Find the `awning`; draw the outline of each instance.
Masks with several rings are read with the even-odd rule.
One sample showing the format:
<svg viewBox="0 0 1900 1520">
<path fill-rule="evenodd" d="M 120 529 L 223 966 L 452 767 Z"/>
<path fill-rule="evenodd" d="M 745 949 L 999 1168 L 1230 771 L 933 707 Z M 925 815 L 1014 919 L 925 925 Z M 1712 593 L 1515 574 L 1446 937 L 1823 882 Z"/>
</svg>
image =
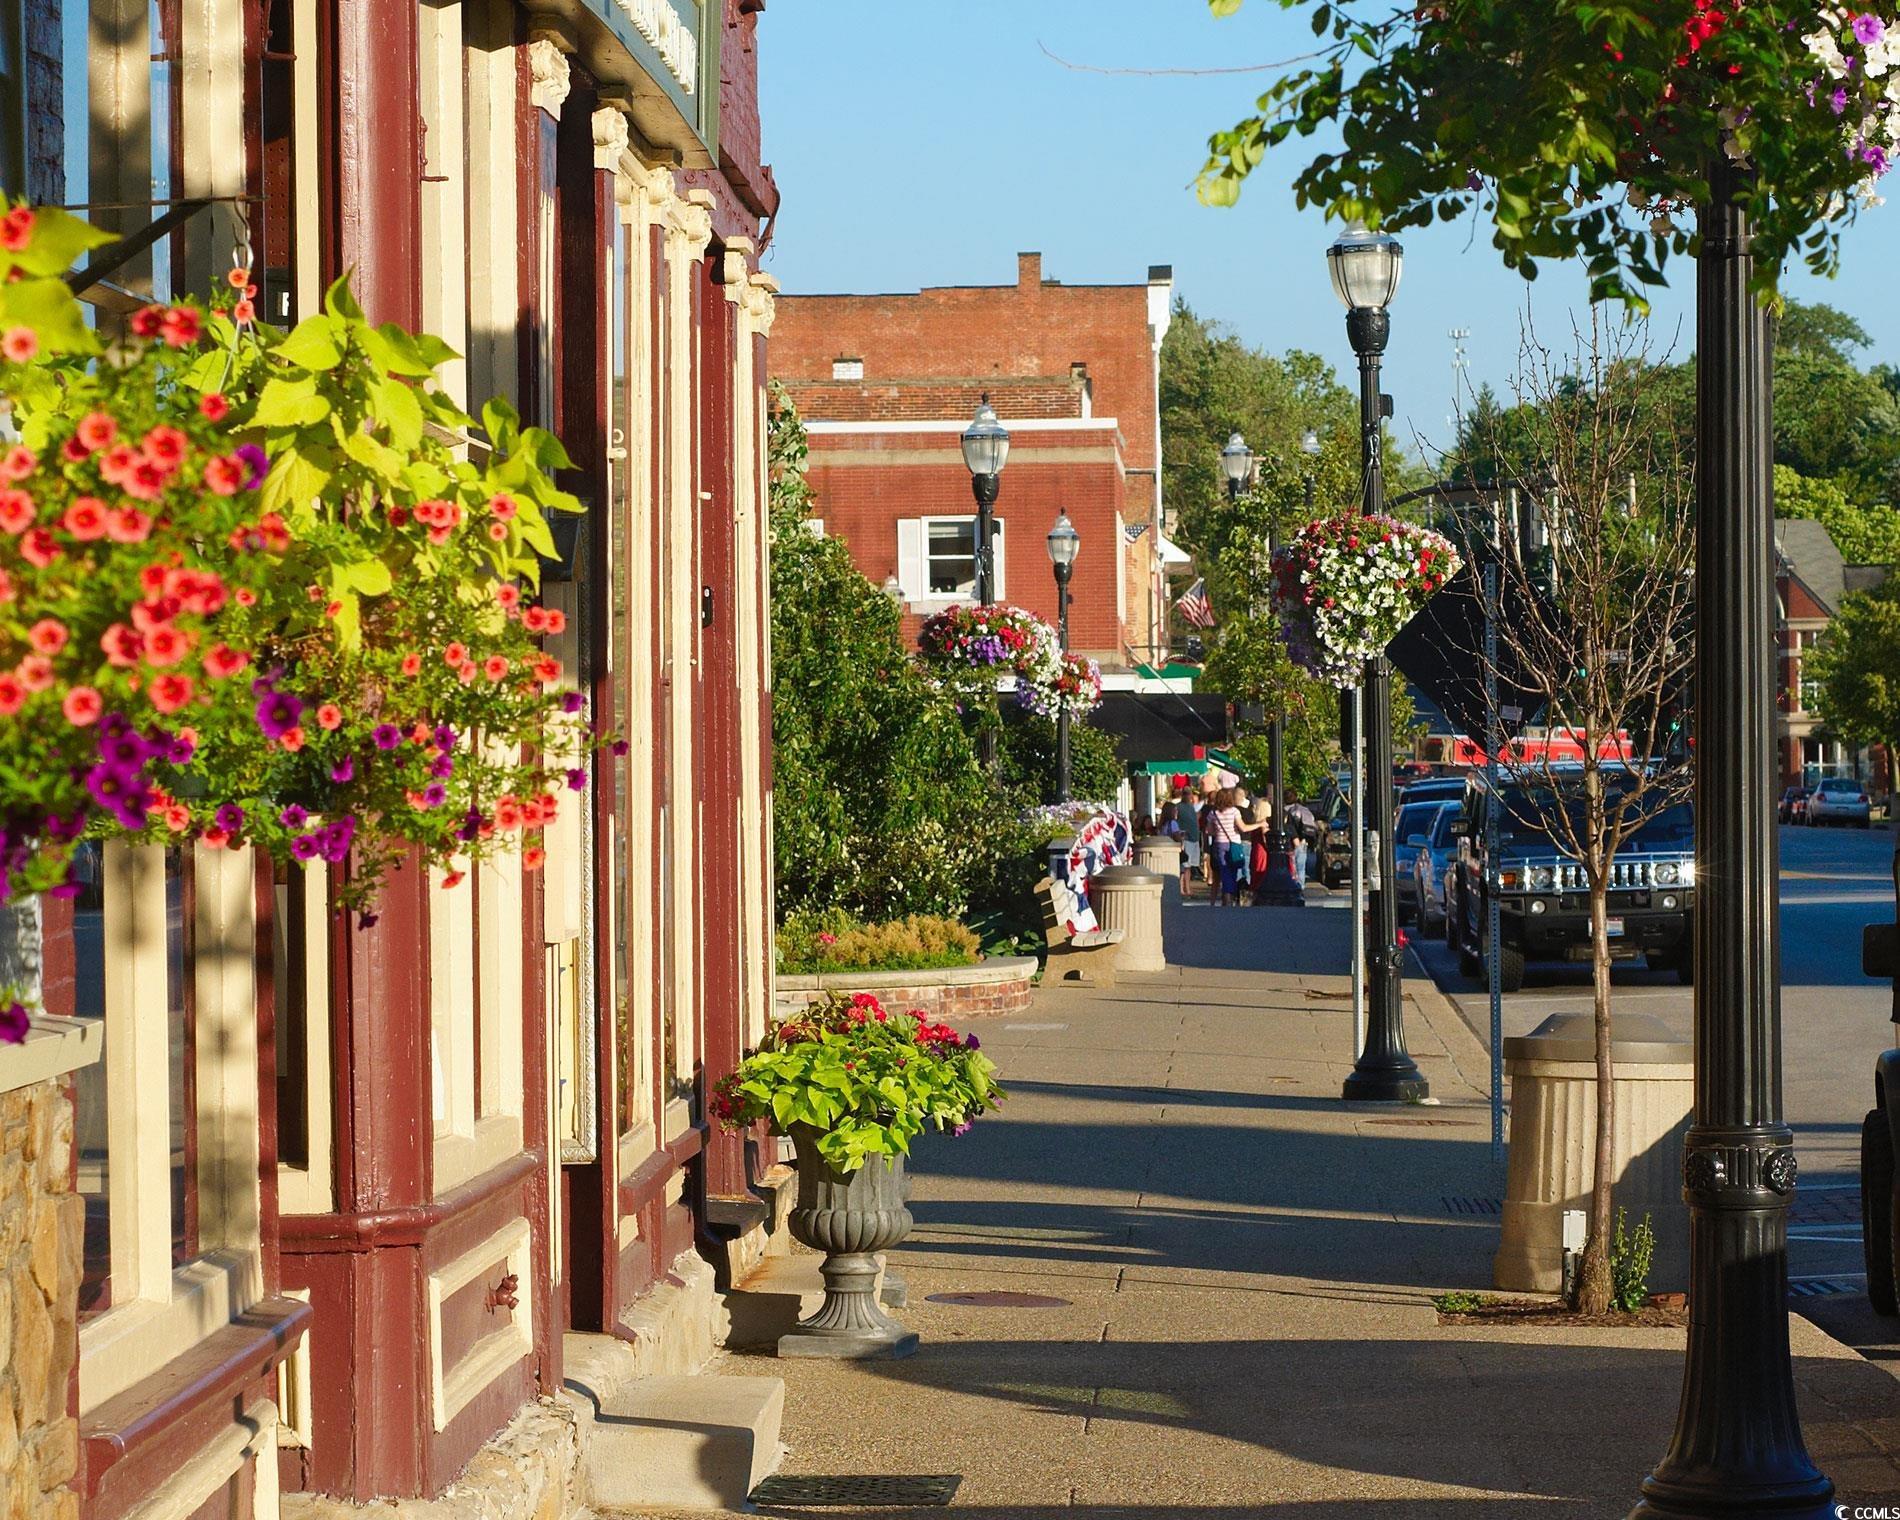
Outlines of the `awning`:
<svg viewBox="0 0 1900 1520">
<path fill-rule="evenodd" d="M 1155 548 L 1162 565 L 1167 566 L 1191 564 L 1193 557 L 1157 530 Z"/>
<path fill-rule="evenodd" d="M 1162 773 L 1184 768 L 1174 762 L 1192 755 L 1198 746 L 1211 755 L 1210 746 L 1226 744 L 1229 735 L 1225 697 L 1218 695 L 1105 691 L 1101 705 L 1090 715 L 1089 724 L 1116 736 L 1118 755 L 1124 764 L 1140 769 L 1152 761 L 1162 763 Z"/>
</svg>

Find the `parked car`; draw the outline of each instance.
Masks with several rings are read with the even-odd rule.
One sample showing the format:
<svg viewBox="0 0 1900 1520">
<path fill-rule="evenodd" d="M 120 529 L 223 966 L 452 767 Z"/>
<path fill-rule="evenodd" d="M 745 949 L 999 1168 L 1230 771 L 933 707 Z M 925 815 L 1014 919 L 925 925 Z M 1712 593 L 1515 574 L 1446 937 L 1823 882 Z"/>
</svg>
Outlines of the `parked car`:
<svg viewBox="0 0 1900 1520">
<path fill-rule="evenodd" d="M 1449 885 L 1458 857 L 1458 840 L 1464 821 L 1462 800 L 1455 800 L 1440 804 L 1425 842 L 1416 851 L 1412 880 L 1415 915 L 1422 933 L 1441 932 L 1448 920 L 1447 907 Z"/>
<path fill-rule="evenodd" d="M 1437 815 L 1448 803 L 1442 797 L 1407 803 L 1398 810 L 1394 825 L 1395 857 L 1394 864 L 1397 911 L 1401 923 L 1415 918 L 1417 907 L 1414 876 L 1419 850 L 1427 843 Z"/>
<path fill-rule="evenodd" d="M 1856 826 L 1863 829 L 1870 827 L 1871 815 L 1870 799 L 1861 782 L 1848 778 L 1827 778 L 1822 780 L 1807 801 L 1806 820 L 1810 825 Z"/>
<path fill-rule="evenodd" d="M 1398 795 L 1398 807 L 1403 807 L 1430 801 L 1455 801 L 1464 798 L 1467 779 L 1461 775 L 1431 777 L 1415 781 L 1405 786 Z"/>
<path fill-rule="evenodd" d="M 1874 1311 L 1889 1317 L 1900 1313 L 1900 1302 L 1896 1301 L 1894 1222 L 1900 1219 L 1900 1200 L 1896 1200 L 1896 1153 L 1900 1148 L 1900 1066 L 1900 1048 L 1889 1047 L 1876 1062 L 1876 1107 L 1865 1115 L 1861 1137 L 1860 1188 L 1863 1249 L 1869 1302 Z M 1891 1020 L 1900 1025 L 1900 923 L 1866 925 L 1863 931 L 1862 968 L 1866 976 L 1895 980 Z M 1900 901 L 1900 849 L 1897 845 L 1893 865 L 1896 898 Z"/>
<path fill-rule="evenodd" d="M 1777 804 L 1777 821 L 1786 824 L 1799 824 L 1806 821 L 1808 793 L 1806 788 L 1798 785 L 1786 787 Z"/>
<path fill-rule="evenodd" d="M 1319 880 L 1328 887 L 1342 886 L 1350 880 L 1352 853 L 1350 793 L 1335 791 L 1323 815 L 1324 821 L 1316 851 L 1316 867 Z"/>
<path fill-rule="evenodd" d="M 1448 940 L 1458 951 L 1462 972 L 1475 976 L 1486 962 L 1489 903 L 1495 898 L 1500 909 L 1499 967 L 1503 991 L 1520 990 L 1529 960 L 1588 961 L 1592 955 L 1589 899 L 1582 866 L 1550 837 L 1542 818 L 1552 798 L 1530 796 L 1518 781 L 1499 782 L 1502 812 L 1496 858 L 1487 851 L 1484 823 L 1491 796 L 1484 775 L 1474 774 L 1468 785 Z M 1691 923 L 1694 903 L 1694 820 L 1692 806 L 1684 801 L 1657 812 L 1616 852 L 1609 901 L 1609 934 L 1613 959 L 1628 961 L 1644 955 L 1650 965 L 1672 968 L 1685 985 L 1693 980 Z"/>
</svg>

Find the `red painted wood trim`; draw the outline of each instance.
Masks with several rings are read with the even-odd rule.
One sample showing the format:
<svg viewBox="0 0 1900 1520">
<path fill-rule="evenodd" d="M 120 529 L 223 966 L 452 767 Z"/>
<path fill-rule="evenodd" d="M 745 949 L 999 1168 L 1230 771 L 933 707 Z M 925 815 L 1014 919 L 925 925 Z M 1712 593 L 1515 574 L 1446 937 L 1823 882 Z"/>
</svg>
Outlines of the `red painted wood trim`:
<svg viewBox="0 0 1900 1520">
<path fill-rule="evenodd" d="M 544 1166 L 546 1152 L 536 1147 L 518 1154 L 466 1184 L 428 1203 L 370 1212 L 283 1216 L 280 1225 L 283 1253 L 302 1256 L 368 1252 L 385 1248 L 412 1247 L 422 1245 L 430 1234 L 512 1188 Z"/>
<path fill-rule="evenodd" d="M 119 1463 L 152 1444 L 199 1409 L 236 1394 L 244 1385 L 274 1370 L 288 1356 L 309 1325 L 313 1312 L 310 1305 L 284 1296 L 263 1299 L 158 1372 L 100 1406 L 81 1422 L 81 1488 L 88 1497 L 96 1493 L 106 1474 Z"/>
<path fill-rule="evenodd" d="M 423 165 L 419 110 L 418 7 L 410 0 L 354 0 L 335 6 L 335 134 L 325 139 L 334 145 L 336 243 L 343 268 L 354 268 L 354 291 L 372 322 L 396 321 L 414 329 L 421 319 L 420 187 Z"/>
<path fill-rule="evenodd" d="M 637 1213 L 658 1198 L 673 1175 L 705 1150 L 709 1135 L 709 1126 L 702 1122 L 691 1127 L 650 1155 L 619 1183 L 621 1212 L 627 1214 Z"/>
</svg>

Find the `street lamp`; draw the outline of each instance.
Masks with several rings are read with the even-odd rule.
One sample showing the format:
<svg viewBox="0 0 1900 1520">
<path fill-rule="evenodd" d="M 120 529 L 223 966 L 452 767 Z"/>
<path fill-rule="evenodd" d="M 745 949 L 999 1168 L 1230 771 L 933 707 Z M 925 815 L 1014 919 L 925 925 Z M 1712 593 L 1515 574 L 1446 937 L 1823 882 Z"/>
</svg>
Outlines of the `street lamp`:
<svg viewBox="0 0 1900 1520">
<path fill-rule="evenodd" d="M 1047 535 L 1047 546 L 1058 590 L 1058 631 L 1060 647 L 1065 657 L 1069 651 L 1069 585 L 1080 542 L 1079 536 L 1066 514 L 1062 513 Z M 1066 690 L 1058 694 L 1057 733 L 1057 801 L 1066 803 L 1071 800 L 1070 722 Z"/>
<path fill-rule="evenodd" d="M 1008 455 L 1010 437 L 985 394 L 969 427 L 961 435 L 962 455 L 972 477 L 972 486 L 977 506 L 975 558 L 975 599 L 979 605 L 988 605 L 994 598 L 994 577 L 992 559 L 992 511 L 1000 490 L 1000 476 Z"/>
<path fill-rule="evenodd" d="M 1391 666 L 1382 653 L 1367 661 L 1364 674 L 1364 726 L 1368 737 L 1369 820 L 1354 819 L 1356 828 L 1369 821 L 1377 847 L 1377 883 L 1369 898 L 1367 958 L 1369 1001 L 1366 1041 L 1342 1090 L 1347 1100 L 1415 1101 L 1428 1096 L 1429 1086 L 1406 1049 L 1402 1021 L 1402 966 L 1398 941 L 1391 737 Z M 1390 405 L 1380 388 L 1380 365 L 1389 335 L 1388 306 L 1399 286 L 1403 249 L 1395 237 L 1356 226 L 1343 233 L 1327 251 L 1333 289 L 1347 309 L 1347 334 L 1359 361 L 1363 512 L 1369 516 L 1383 511 L 1382 424 Z"/>
<path fill-rule="evenodd" d="M 890 574 L 884 581 L 881 588 L 884 594 L 895 604 L 901 606 L 904 600 L 902 584 L 895 574 Z"/>
<path fill-rule="evenodd" d="M 1221 451 L 1220 460 L 1230 499 L 1237 499 L 1252 472 L 1254 455 L 1239 431 L 1232 433 L 1227 444 Z"/>
<path fill-rule="evenodd" d="M 1792 1133 L 1783 1117 L 1778 927 L 1774 893 L 1777 876 L 1774 638 L 1771 387 L 1772 324 L 1755 293 L 1745 169 L 1716 155 L 1709 203 L 1701 209 L 1697 281 L 1696 645 L 1694 674 L 1697 901 L 1694 917 L 1695 1101 L 1681 1171 L 1690 1220 L 1690 1320 L 1678 1424 L 1667 1455 L 1645 1481 L 1635 1515 L 1649 1517 L 1774 1516 L 1800 1520 L 1835 1514 L 1832 1487 L 1805 1450 L 1795 1401 L 1788 1330 L 1787 1220 L 1797 1173 Z"/>
</svg>

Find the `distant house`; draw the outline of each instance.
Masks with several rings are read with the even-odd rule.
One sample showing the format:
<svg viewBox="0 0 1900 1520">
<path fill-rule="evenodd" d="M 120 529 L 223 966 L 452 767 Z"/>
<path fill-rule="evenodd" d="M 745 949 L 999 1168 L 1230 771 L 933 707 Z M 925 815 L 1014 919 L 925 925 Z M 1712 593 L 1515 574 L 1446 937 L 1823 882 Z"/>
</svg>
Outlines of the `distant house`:
<svg viewBox="0 0 1900 1520">
<path fill-rule="evenodd" d="M 1823 638 L 1846 594 L 1882 584 L 1889 567 L 1848 565 L 1823 524 L 1809 519 L 1776 518 L 1779 671 L 1778 694 L 1778 748 L 1782 785 L 1810 784 L 1825 775 L 1852 775 L 1865 779 L 1876 794 L 1892 789 L 1892 770 L 1884 746 L 1857 748 L 1831 732 L 1818 710 L 1818 685 L 1806 670 L 1806 656 Z"/>
</svg>

